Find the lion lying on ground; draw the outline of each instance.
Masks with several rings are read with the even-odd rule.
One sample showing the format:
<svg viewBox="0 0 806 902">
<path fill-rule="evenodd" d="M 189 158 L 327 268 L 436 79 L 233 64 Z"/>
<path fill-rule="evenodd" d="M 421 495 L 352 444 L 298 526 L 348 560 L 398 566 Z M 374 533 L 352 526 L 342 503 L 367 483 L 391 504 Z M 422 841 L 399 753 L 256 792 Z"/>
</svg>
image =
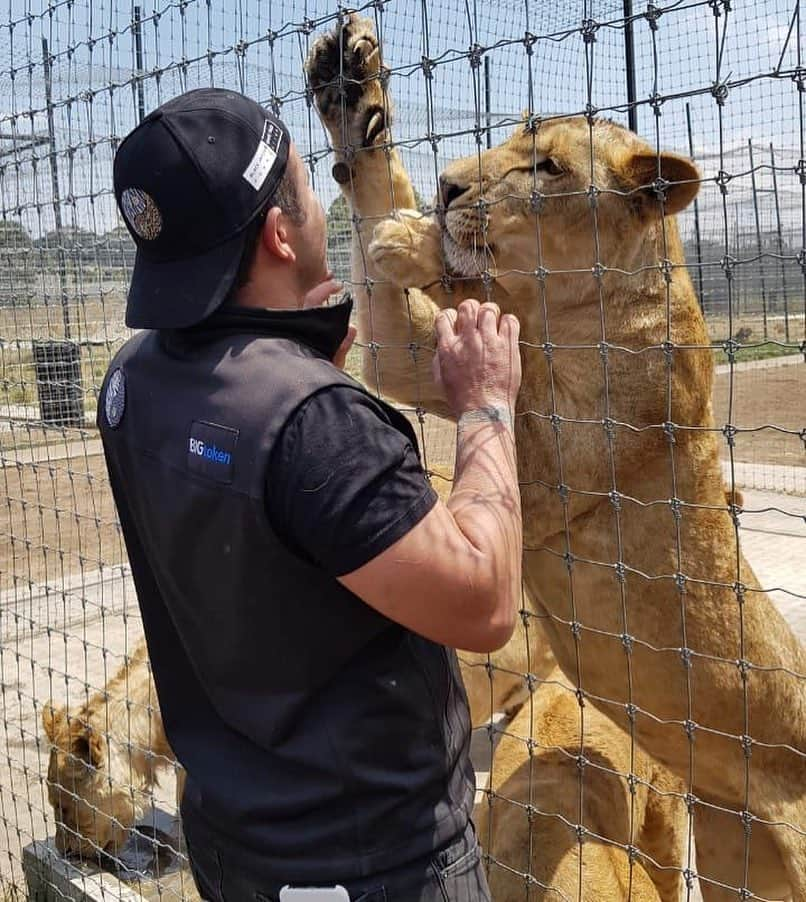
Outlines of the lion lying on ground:
<svg viewBox="0 0 806 902">
<path fill-rule="evenodd" d="M 693 201 L 700 176 L 689 159 L 657 151 L 611 121 L 581 117 L 525 122 L 500 146 L 449 165 L 441 175 L 438 217 L 418 214 L 413 187 L 390 138 L 390 101 L 372 24 L 353 15 L 336 31 L 317 40 L 306 64 L 309 81 L 336 154 L 335 174 L 354 214 L 353 275 L 360 302 L 359 335 L 367 345 L 366 382 L 405 404 L 447 413 L 431 374 L 434 316 L 468 296 L 492 300 L 521 319 L 523 378 L 516 420 L 524 520 L 526 594 L 542 616 L 553 653 L 564 673 L 601 712 L 636 735 L 642 746 L 689 786 L 703 895 L 709 901 L 736 898 L 738 888 L 768 898 L 806 900 L 806 654 L 743 560 L 725 497 L 711 404 L 713 360 L 705 325 L 688 276 L 673 215 Z"/>
<path fill-rule="evenodd" d="M 56 826 L 56 846 L 60 852 L 94 858 L 101 851 L 115 852 L 125 843 L 128 830 L 151 802 L 151 792 L 157 784 L 160 769 L 177 770 L 177 802 L 181 797 L 185 774 L 178 766 L 165 734 L 149 663 L 145 642 L 141 641 L 101 692 L 97 692 L 80 709 L 69 711 L 66 707 L 54 708 L 49 702 L 43 709 L 42 719 L 45 733 L 51 745 L 48 770 L 48 799 L 54 811 Z"/>
<path fill-rule="evenodd" d="M 680 902 L 682 885 L 681 863 L 685 860 L 686 818 L 678 780 L 638 748 L 632 750 L 628 736 L 593 707 L 585 707 L 584 743 L 580 743 L 580 708 L 574 692 L 557 668 L 535 694 L 533 705 L 526 704 L 507 727 L 498 747 L 492 772 L 490 801 L 477 804 L 475 818 L 480 842 L 491 857 L 489 880 L 494 902 L 519 902 L 524 899 L 525 875 L 536 880 L 531 898 L 579 899 L 590 902 L 632 899 L 636 902 Z M 631 772 L 641 776 L 631 791 L 627 777 Z M 582 844 L 574 827 L 579 823 L 586 827 Z M 640 851 L 630 866 L 629 847 Z M 583 780 L 580 785 L 580 755 L 585 759 Z M 534 741 L 532 754 L 527 743 Z"/>
</svg>

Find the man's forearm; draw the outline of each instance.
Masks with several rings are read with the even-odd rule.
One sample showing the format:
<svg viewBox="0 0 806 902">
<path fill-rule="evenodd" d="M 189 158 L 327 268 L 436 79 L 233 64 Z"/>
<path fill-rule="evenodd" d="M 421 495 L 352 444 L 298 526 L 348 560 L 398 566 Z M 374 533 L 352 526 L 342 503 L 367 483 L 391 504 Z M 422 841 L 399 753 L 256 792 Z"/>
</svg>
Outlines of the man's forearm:
<svg viewBox="0 0 806 902">
<path fill-rule="evenodd" d="M 510 409 L 505 406 L 494 405 L 467 412 L 459 418 L 454 483 L 448 506 L 458 527 L 482 557 L 492 591 L 492 603 L 502 608 L 498 613 L 513 617 L 520 595 L 522 543 L 522 526 L 515 443 Z"/>
</svg>

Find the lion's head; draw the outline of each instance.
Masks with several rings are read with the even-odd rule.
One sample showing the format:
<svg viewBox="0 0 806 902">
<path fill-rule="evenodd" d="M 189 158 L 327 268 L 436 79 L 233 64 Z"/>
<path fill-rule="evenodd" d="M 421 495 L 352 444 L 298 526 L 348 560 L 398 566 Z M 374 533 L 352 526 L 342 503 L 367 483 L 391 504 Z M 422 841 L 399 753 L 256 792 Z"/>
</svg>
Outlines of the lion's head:
<svg viewBox="0 0 806 902">
<path fill-rule="evenodd" d="M 677 154 L 657 151 L 630 131 L 606 119 L 589 120 L 580 116 L 534 122 L 527 120 L 501 145 L 449 165 L 440 177 L 440 203 L 444 209 L 443 238 L 446 263 L 456 275 L 473 277 L 483 270 L 533 272 L 539 267 L 550 270 L 588 270 L 597 261 L 607 266 L 629 269 L 646 262 L 637 259 L 647 231 L 663 217 L 678 213 L 694 199 L 699 187 L 699 172 L 691 160 Z"/>
<path fill-rule="evenodd" d="M 76 716 L 69 716 L 65 707 L 55 708 L 49 704 L 44 707 L 42 719 L 46 735 L 51 745 L 47 780 L 48 798 L 56 817 L 56 844 L 59 852 L 93 858 L 101 851 L 120 848 L 126 840 L 127 829 L 140 813 L 131 791 L 119 781 L 110 780 L 109 756 L 114 754 L 103 734 L 91 727 L 85 710 Z"/>
</svg>

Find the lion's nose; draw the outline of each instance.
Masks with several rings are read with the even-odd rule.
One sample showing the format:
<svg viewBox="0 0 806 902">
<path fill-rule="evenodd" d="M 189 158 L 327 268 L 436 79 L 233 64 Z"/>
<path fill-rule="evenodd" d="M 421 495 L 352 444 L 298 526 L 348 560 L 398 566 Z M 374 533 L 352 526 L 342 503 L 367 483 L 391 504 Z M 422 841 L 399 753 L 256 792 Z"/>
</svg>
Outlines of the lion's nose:
<svg viewBox="0 0 806 902">
<path fill-rule="evenodd" d="M 446 178 L 441 176 L 439 181 L 440 183 L 440 193 L 443 205 L 447 209 L 452 202 L 462 196 L 468 189 L 466 186 L 459 185 Z"/>
</svg>

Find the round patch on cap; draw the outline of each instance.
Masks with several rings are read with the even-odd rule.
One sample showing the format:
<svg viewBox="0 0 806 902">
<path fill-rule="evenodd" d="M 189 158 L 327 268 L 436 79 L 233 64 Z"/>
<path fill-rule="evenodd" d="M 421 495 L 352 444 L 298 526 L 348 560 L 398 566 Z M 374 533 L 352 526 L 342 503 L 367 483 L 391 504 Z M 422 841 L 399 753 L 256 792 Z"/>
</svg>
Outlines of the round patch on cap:
<svg viewBox="0 0 806 902">
<path fill-rule="evenodd" d="M 111 375 L 108 382 L 105 397 L 105 413 L 108 424 L 112 428 L 117 428 L 121 421 L 125 411 L 126 399 L 125 374 L 119 367 Z"/>
<path fill-rule="evenodd" d="M 121 207 L 126 220 L 138 236 L 146 240 L 155 240 L 162 230 L 162 219 L 160 211 L 152 197 L 146 192 L 138 188 L 127 188 L 121 194 Z"/>
</svg>

